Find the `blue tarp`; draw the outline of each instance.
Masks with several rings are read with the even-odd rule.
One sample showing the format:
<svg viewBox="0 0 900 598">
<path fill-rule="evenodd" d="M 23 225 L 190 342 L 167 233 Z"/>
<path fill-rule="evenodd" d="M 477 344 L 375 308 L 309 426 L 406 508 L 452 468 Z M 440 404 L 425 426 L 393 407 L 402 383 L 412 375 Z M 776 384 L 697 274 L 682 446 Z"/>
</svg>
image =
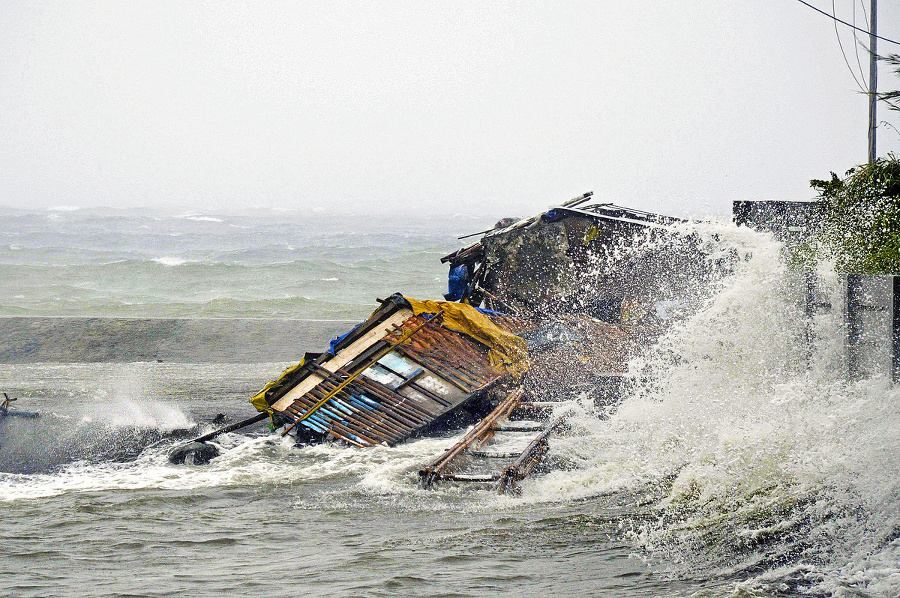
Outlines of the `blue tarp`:
<svg viewBox="0 0 900 598">
<path fill-rule="evenodd" d="M 349 331 L 335 338 L 330 341 L 329 349 L 327 353 L 333 356 L 337 354 L 337 345 L 349 335 L 363 324 L 358 324 Z"/>
<path fill-rule="evenodd" d="M 444 298 L 449 301 L 459 301 L 464 297 L 468 289 L 470 277 L 469 267 L 464 263 L 450 269 L 448 277 L 448 293 L 444 293 Z"/>
</svg>

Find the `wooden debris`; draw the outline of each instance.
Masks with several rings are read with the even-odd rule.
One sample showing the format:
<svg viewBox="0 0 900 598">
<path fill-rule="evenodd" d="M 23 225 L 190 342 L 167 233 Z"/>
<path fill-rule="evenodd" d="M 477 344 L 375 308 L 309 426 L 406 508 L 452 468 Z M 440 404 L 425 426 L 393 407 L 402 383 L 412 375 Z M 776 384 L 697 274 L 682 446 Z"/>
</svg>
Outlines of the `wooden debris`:
<svg viewBox="0 0 900 598">
<path fill-rule="evenodd" d="M 522 388 L 516 388 L 510 392 L 491 413 L 472 428 L 464 437 L 428 466 L 419 471 L 420 480 L 423 487 L 430 488 L 440 482 L 450 482 L 488 484 L 501 494 L 513 491 L 517 483 L 531 473 L 548 449 L 548 438 L 563 421 L 558 418 L 548 423 L 510 421 L 508 416 L 520 406 L 524 392 Z M 535 431 L 540 433 L 530 439 L 522 449 L 513 451 L 488 450 L 499 432 L 524 436 Z M 482 471 L 486 462 L 489 471 Z"/>
</svg>

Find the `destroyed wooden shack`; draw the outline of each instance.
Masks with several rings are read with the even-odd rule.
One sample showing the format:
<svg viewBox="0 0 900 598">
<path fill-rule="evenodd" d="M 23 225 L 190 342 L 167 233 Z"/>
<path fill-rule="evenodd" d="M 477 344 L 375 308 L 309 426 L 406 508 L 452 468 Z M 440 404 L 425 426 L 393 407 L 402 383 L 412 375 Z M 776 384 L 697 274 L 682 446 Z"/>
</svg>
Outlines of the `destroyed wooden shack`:
<svg viewBox="0 0 900 598">
<path fill-rule="evenodd" d="M 527 340 L 530 368 L 518 389 L 457 443 L 419 472 L 426 488 L 440 482 L 468 482 L 506 492 L 540 463 L 552 434 L 560 428 L 561 419 L 553 419 L 548 411 L 531 421 L 537 407 L 554 406 L 554 402 L 576 397 L 590 398 L 601 413 L 617 404 L 630 377 L 626 362 L 654 342 L 697 295 L 699 287 L 728 269 L 734 256 L 714 257 L 698 236 L 677 227 L 681 220 L 606 203 L 588 204 L 593 194 L 587 193 L 538 215 L 523 219 L 503 219 L 477 241 L 441 259 L 450 267 L 447 298 L 510 313 L 532 323 L 531 327 L 518 334 Z"/>
<path fill-rule="evenodd" d="M 363 323 L 333 342 L 330 350 L 320 354 L 307 354 L 302 361 L 265 387 L 252 401 L 258 410 L 269 412 L 287 424 L 282 434 L 294 433 L 300 442 L 315 442 L 332 439 L 360 447 L 382 444 L 392 445 L 441 425 L 463 424 L 491 409 L 491 393 L 501 393 L 500 382 L 515 381 L 528 369 L 525 342 L 513 333 L 522 327 L 518 320 L 502 314 L 479 311 L 468 305 L 445 302 L 421 302 L 394 294 Z"/>
<path fill-rule="evenodd" d="M 590 192 L 529 219 L 502 221 L 478 241 L 441 259 L 451 267 L 446 301 L 419 301 L 396 294 L 383 301 L 368 319 L 334 341 L 325 353 L 307 353 L 302 361 L 271 382 L 250 401 L 260 412 L 270 416 L 283 435 L 294 435 L 299 443 L 338 441 L 357 447 L 393 445 L 415 436 L 472 425 L 466 435 L 420 471 L 421 483 L 427 488 L 443 482 L 468 482 L 506 492 L 538 466 L 562 420 L 552 418 L 552 407 L 569 398 L 586 395 L 600 409 L 615 404 L 627 375 L 627 360 L 663 330 L 653 310 L 663 299 L 676 303 L 680 293 L 690 292 L 683 280 L 704 273 L 693 241 L 670 231 L 678 220 L 607 204 L 588 204 Z M 652 242 L 665 240 L 664 251 Z"/>
<path fill-rule="evenodd" d="M 690 299 L 696 297 L 696 289 L 715 269 L 695 236 L 675 230 L 682 220 L 605 203 L 592 203 L 593 194 L 589 192 L 530 218 L 500 220 L 493 230 L 482 231 L 480 239 L 440 259 L 450 267 L 447 298 L 510 313 L 533 322 L 536 329 L 526 334 L 532 366 L 525 382 L 532 396 L 589 393 L 599 405 L 614 403 L 625 378 L 627 358 L 653 343 Z"/>
<path fill-rule="evenodd" d="M 547 320 L 580 314 L 611 323 L 629 324 L 650 313 L 661 302 L 676 303 L 682 296 L 690 294 L 698 282 L 710 274 L 706 259 L 698 259 L 701 252 L 695 237 L 672 230 L 682 220 L 605 203 L 589 203 L 593 194 L 589 192 L 537 215 L 520 220 L 504 219 L 492 230 L 484 231 L 481 239 L 442 258 L 450 267 L 450 288 L 446 298 L 526 317 Z"/>
<path fill-rule="evenodd" d="M 299 442 L 341 441 L 357 447 L 399 443 L 406 439 L 441 429 L 473 425 L 464 437 L 419 472 L 424 487 L 444 482 L 471 482 L 506 492 L 538 465 L 561 421 L 549 418 L 552 405 L 580 393 L 591 397 L 599 407 L 614 404 L 627 373 L 627 359 L 650 337 L 657 320 L 638 313 L 638 300 L 672 294 L 672 252 L 633 252 L 625 263 L 609 264 L 612 249 L 666 234 L 675 219 L 605 204 L 588 204 L 590 192 L 529 219 L 503 222 L 470 245 L 442 259 L 451 266 L 447 301 L 422 302 L 396 295 L 388 299 L 367 320 L 334 342 L 326 353 L 312 354 L 265 387 L 252 401 L 259 411 L 270 413 L 285 433 L 295 435 Z M 688 260 L 686 249 L 674 259 Z"/>
</svg>

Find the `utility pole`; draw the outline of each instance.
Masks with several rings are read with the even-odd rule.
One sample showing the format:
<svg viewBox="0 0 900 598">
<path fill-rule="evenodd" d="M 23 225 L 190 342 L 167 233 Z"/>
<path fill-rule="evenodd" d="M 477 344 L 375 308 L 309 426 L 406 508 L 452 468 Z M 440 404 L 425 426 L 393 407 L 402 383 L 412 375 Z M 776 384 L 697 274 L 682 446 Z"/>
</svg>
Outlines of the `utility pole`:
<svg viewBox="0 0 900 598">
<path fill-rule="evenodd" d="M 870 35 L 869 116 L 868 145 L 868 163 L 873 165 L 877 158 L 876 149 L 877 59 L 877 0 L 870 0 Z M 890 373 L 893 384 L 900 384 L 900 275 L 888 276 L 892 298 L 890 311 L 891 315 L 891 351 Z M 858 365 L 855 360 L 854 347 L 855 342 L 854 335 L 855 316 L 849 320 L 848 333 L 850 344 L 848 351 L 848 367 L 851 379 L 854 375 Z M 848 315 L 854 310 L 851 280 L 855 275 L 848 275 L 847 295 L 848 299 L 847 305 Z"/>
<path fill-rule="evenodd" d="M 877 156 L 876 151 L 876 131 L 877 121 L 876 117 L 877 89 L 877 4 L 876 0 L 870 0 L 870 43 L 869 47 L 870 61 L 869 88 L 869 117 L 868 140 L 868 163 L 873 164 L 876 160 Z"/>
<path fill-rule="evenodd" d="M 847 372 L 849 379 L 853 380 L 858 377 L 860 368 L 860 352 L 859 345 L 861 328 L 859 315 L 860 309 L 859 301 L 862 294 L 862 275 L 848 273 L 845 277 L 845 290 L 846 346 Z M 877 22 L 877 5 L 876 0 L 870 0 L 870 33 L 869 48 L 870 62 L 869 85 L 868 164 L 873 165 L 877 158 L 876 148 L 877 54 Z M 891 348 L 892 354 L 892 375 L 897 356 L 895 349 L 896 343 L 892 342 Z"/>
</svg>

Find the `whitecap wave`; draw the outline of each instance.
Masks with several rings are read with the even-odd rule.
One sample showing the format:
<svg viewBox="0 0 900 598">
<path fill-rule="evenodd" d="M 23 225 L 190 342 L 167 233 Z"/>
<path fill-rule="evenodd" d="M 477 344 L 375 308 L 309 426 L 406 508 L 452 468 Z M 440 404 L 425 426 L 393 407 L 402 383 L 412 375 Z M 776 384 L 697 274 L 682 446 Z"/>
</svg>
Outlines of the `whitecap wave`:
<svg viewBox="0 0 900 598">
<path fill-rule="evenodd" d="M 177 257 L 165 256 L 163 257 L 155 258 L 150 261 L 169 267 L 173 267 L 183 265 L 191 262 L 189 260 Z"/>
</svg>

